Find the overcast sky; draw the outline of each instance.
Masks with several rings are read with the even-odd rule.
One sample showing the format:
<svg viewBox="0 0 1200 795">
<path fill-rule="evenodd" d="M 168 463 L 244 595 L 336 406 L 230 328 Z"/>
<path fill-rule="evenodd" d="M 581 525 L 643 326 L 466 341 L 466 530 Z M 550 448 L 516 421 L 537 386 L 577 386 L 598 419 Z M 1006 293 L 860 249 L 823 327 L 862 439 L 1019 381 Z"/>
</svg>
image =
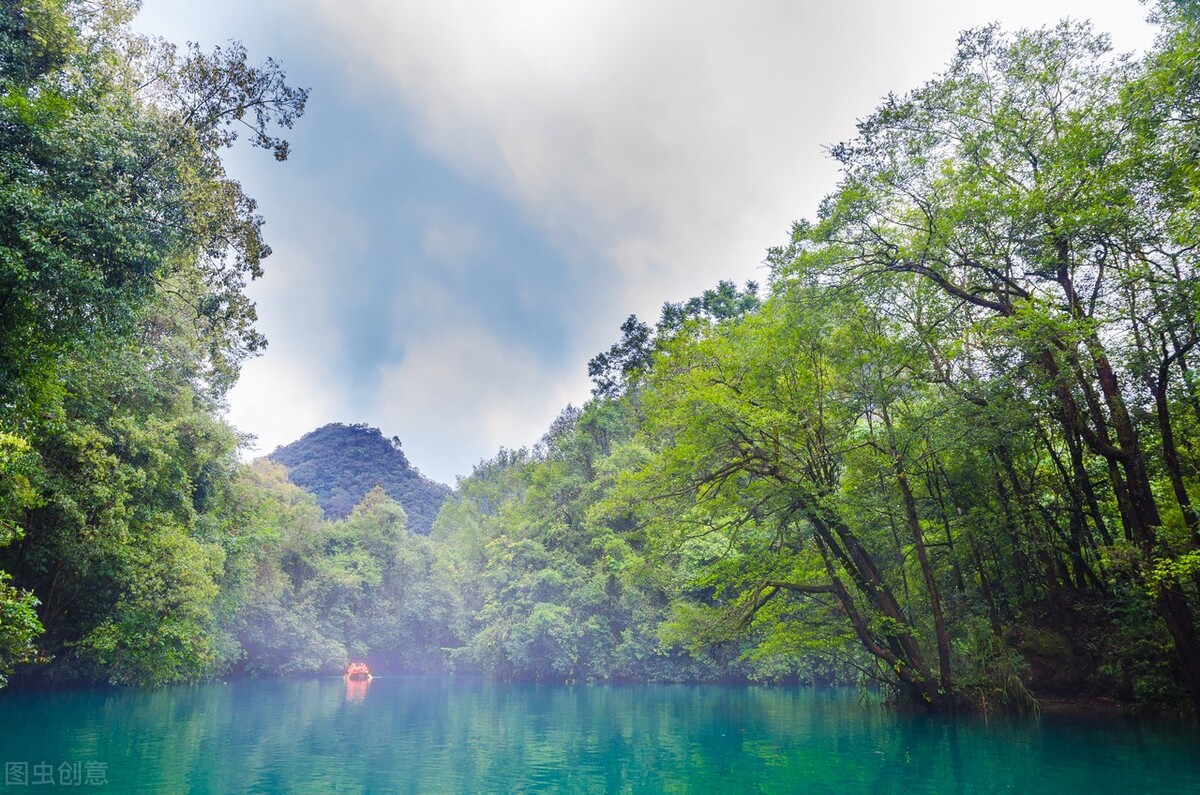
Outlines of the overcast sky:
<svg viewBox="0 0 1200 795">
<path fill-rule="evenodd" d="M 410 460 L 428 476 L 451 484 L 501 447 L 533 445 L 564 405 L 589 398 L 586 360 L 618 339 L 620 323 L 632 312 L 652 322 L 664 302 L 684 300 L 724 279 L 765 281 L 764 250 L 785 242 L 792 220 L 811 217 L 838 177 L 824 147 L 853 136 L 855 119 L 868 115 L 887 92 L 902 93 L 933 77 L 950 58 L 958 31 L 997 20 L 1010 28 L 1051 24 L 1064 17 L 1091 18 L 1122 52 L 1145 49 L 1154 37 L 1136 0 L 870 1 L 839 3 L 679 0 L 145 0 L 139 28 L 174 41 L 212 45 L 241 39 L 257 62 L 271 56 L 282 63 L 292 83 L 312 88 L 308 112 L 291 133 L 292 158 L 279 165 L 264 150 L 237 149 L 228 156 L 229 169 L 259 201 L 273 255 L 251 290 L 270 347 L 247 366 L 229 401 L 231 422 L 258 437 L 258 455 L 328 422 L 365 422 L 401 439 Z"/>
</svg>

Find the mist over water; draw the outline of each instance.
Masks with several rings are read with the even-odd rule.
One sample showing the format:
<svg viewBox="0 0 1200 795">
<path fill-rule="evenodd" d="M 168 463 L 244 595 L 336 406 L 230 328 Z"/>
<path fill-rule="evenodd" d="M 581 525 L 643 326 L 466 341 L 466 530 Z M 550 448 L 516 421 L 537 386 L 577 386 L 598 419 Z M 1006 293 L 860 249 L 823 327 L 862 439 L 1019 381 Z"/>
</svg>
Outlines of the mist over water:
<svg viewBox="0 0 1200 795">
<path fill-rule="evenodd" d="M 106 784 L 85 787 L 92 791 L 161 793 L 798 792 L 815 793 L 1072 792 L 1194 792 L 1200 779 L 1200 736 L 1193 725 L 1125 719 L 1044 716 L 1040 719 L 931 718 L 896 714 L 845 689 L 671 685 L 587 686 L 519 685 L 450 678 L 379 678 L 366 685 L 327 679 L 250 681 L 166 689 L 0 694 L 0 761 L 24 766 L 31 782 L 37 764 L 42 775 L 78 761 L 104 773 Z M 34 787 L 10 784 L 4 791 L 26 791 Z"/>
</svg>

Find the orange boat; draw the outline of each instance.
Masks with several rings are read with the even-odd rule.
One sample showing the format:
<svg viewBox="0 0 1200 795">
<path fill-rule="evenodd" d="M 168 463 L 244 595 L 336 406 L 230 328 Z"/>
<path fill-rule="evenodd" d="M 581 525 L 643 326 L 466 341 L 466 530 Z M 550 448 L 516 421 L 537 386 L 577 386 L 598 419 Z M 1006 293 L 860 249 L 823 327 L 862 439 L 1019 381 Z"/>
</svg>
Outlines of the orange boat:
<svg viewBox="0 0 1200 795">
<path fill-rule="evenodd" d="M 366 663 L 350 663 L 343 678 L 349 681 L 369 681 L 373 678 Z"/>
</svg>

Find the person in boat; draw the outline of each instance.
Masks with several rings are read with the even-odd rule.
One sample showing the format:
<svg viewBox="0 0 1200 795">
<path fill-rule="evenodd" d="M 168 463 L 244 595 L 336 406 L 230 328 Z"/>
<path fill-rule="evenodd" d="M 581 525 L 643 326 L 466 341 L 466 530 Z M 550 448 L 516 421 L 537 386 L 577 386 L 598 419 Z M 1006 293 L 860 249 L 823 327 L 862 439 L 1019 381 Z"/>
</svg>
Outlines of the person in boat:
<svg viewBox="0 0 1200 795">
<path fill-rule="evenodd" d="M 373 678 L 366 663 L 350 663 L 347 669 L 344 679 L 351 680 L 351 679 L 360 680 L 370 680 Z"/>
</svg>

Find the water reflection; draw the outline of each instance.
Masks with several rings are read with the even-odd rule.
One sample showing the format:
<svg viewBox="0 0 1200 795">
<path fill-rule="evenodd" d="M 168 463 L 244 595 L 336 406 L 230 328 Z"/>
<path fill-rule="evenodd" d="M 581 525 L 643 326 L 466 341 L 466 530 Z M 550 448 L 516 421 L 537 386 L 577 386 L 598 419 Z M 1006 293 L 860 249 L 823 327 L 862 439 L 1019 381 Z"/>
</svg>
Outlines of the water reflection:
<svg viewBox="0 0 1200 795">
<path fill-rule="evenodd" d="M 367 679 L 357 679 L 345 678 L 346 690 L 346 698 L 347 702 L 360 702 L 364 700 L 371 680 Z"/>
<path fill-rule="evenodd" d="M 1191 792 L 1200 777 L 1200 746 L 1194 728 L 1130 721 L 1082 721 L 1050 717 L 1037 721 L 916 718 L 861 704 L 850 691 L 749 687 L 638 686 L 578 687 L 492 684 L 475 680 L 384 678 L 368 683 L 331 680 L 267 681 L 162 690 L 34 694 L 0 693 L 0 760 L 37 762 L 102 761 L 113 792 L 269 793 L 512 792 L 907 792 Z"/>
</svg>

